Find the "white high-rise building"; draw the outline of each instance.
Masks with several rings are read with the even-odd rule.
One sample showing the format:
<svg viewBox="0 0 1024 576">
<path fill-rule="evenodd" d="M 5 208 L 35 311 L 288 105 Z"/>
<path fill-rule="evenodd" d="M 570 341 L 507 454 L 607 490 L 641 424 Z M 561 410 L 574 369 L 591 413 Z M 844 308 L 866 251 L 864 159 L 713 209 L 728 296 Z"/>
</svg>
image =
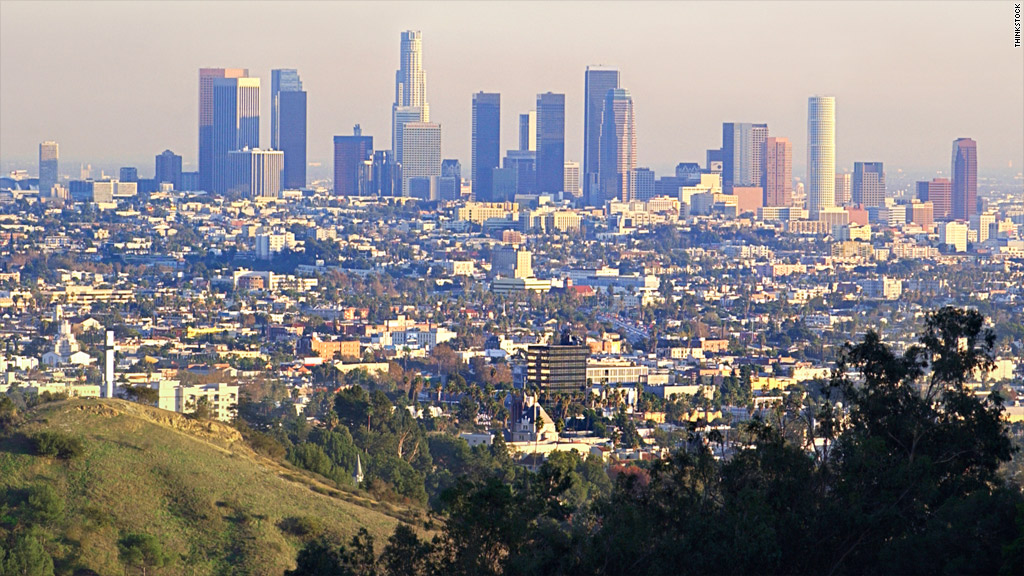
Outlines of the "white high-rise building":
<svg viewBox="0 0 1024 576">
<path fill-rule="evenodd" d="M 943 245 L 949 245 L 954 252 L 965 252 L 967 248 L 968 236 L 968 225 L 962 222 L 947 222 L 939 226 L 939 243 Z"/>
<path fill-rule="evenodd" d="M 608 90 L 605 99 L 601 129 L 599 176 L 602 199 L 601 205 L 608 201 L 629 201 L 632 188 L 631 183 L 632 171 L 637 165 L 637 151 L 635 121 L 633 101 L 628 90 L 619 88 Z"/>
<path fill-rule="evenodd" d="M 403 147 L 402 178 L 403 183 L 402 190 L 402 196 L 410 196 L 409 181 L 414 178 L 422 178 L 441 177 L 441 128 L 440 124 L 425 122 L 409 122 L 404 124 L 402 143 Z"/>
<path fill-rule="evenodd" d="M 807 186 L 807 205 L 811 218 L 818 219 L 821 210 L 835 207 L 835 98 L 830 96 L 813 96 L 808 99 Z"/>
<path fill-rule="evenodd" d="M 579 162 L 566 161 L 564 164 L 564 184 L 563 191 L 573 196 L 578 196 L 581 194 L 580 181 L 581 168 Z"/>
<path fill-rule="evenodd" d="M 255 149 L 246 148 L 242 150 L 233 151 L 229 153 L 231 170 L 229 178 L 229 193 L 236 196 L 248 198 L 263 197 L 275 198 L 279 196 L 282 186 L 282 174 L 284 166 L 284 153 L 279 150 Z"/>
<path fill-rule="evenodd" d="M 403 126 L 410 122 L 429 122 L 429 106 L 426 100 L 425 73 L 422 67 L 422 35 L 420 31 L 409 30 L 401 33 L 400 66 L 396 73 L 395 101 L 393 107 L 393 121 L 392 140 L 393 152 L 398 162 L 403 164 Z"/>
</svg>

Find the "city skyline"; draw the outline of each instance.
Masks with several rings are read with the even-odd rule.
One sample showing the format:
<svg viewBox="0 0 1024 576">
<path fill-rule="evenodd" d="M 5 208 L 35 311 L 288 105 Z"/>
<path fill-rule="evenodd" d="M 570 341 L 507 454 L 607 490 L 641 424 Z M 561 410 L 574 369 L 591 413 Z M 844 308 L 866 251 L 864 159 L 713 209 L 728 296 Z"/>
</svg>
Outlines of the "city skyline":
<svg viewBox="0 0 1024 576">
<path fill-rule="evenodd" d="M 667 40 L 629 28 L 632 46 L 606 46 L 585 36 L 571 21 L 556 35 L 554 23 L 540 22 L 535 34 L 550 41 L 549 49 L 522 33 L 523 11 L 507 5 L 408 5 L 400 22 L 384 17 L 378 7 L 361 4 L 300 4 L 287 19 L 278 5 L 257 5 L 252 19 L 229 26 L 223 38 L 237 38 L 247 29 L 260 34 L 272 22 L 282 27 L 266 48 L 211 41 L 202 48 L 180 45 L 172 58 L 160 52 L 160 66 L 141 68 L 142 59 L 155 57 L 162 31 L 128 55 L 102 43 L 97 47 L 46 46 L 48 69 L 62 74 L 41 75 L 39 57 L 25 52 L 19 40 L 42 15 L 33 5 L 5 2 L 3 24 L 0 161 L 22 163 L 35 157 L 39 141 L 60 141 L 66 167 L 80 162 L 136 164 L 148 175 L 152 157 L 167 148 L 183 156 L 186 171 L 197 169 L 195 124 L 183 120 L 195 117 L 195 69 L 207 66 L 244 66 L 269 85 L 270 70 L 287 66 L 301 70 L 310 98 L 309 160 L 330 166 L 332 137 L 358 122 L 384 145 L 390 134 L 391 73 L 400 66 L 394 37 L 407 28 L 423 33 L 423 69 L 431 70 L 431 120 L 444 126 L 443 154 L 469 164 L 471 132 L 470 94 L 482 91 L 502 93 L 502 151 L 516 148 L 518 115 L 531 109 L 532 96 L 549 91 L 566 94 L 566 160 L 583 162 L 584 74 L 587 66 L 604 63 L 615 68 L 643 105 L 638 164 L 667 174 L 677 162 L 702 161 L 704 150 L 715 146 L 722 121 L 756 117 L 793 142 L 794 176 L 804 177 L 806 150 L 802 102 L 811 93 L 831 94 L 838 98 L 837 170 L 852 170 L 853 161 L 865 157 L 882 159 L 894 171 L 902 169 L 948 174 L 948 142 L 967 135 L 985 146 L 979 170 L 1001 170 L 1024 155 L 1024 139 L 1014 127 L 1024 124 L 1021 55 L 999 41 L 995 4 L 951 4 L 923 15 L 903 5 L 859 5 L 855 12 L 838 2 L 813 16 L 797 10 L 778 10 L 793 4 L 629 4 L 637 16 L 654 16 L 646 26 L 656 30 L 675 19 L 699 17 L 710 24 L 728 21 L 736 34 L 720 35 L 694 30 L 690 40 Z M 762 41 L 779 42 L 793 58 L 774 69 L 765 90 L 752 91 L 715 69 L 744 70 L 749 81 L 762 82 L 768 75 L 738 58 L 744 50 L 718 51 L 721 65 L 682 74 L 687 80 L 670 80 L 643 56 L 647 50 L 677 51 L 684 64 L 736 37 L 751 47 Z M 103 19 L 119 22 L 138 13 L 133 5 L 90 3 L 85 20 L 74 4 L 54 13 L 56 33 L 72 34 L 87 22 Z M 304 42 L 287 43 L 301 24 L 317 29 L 328 16 L 361 16 L 360 27 L 328 52 L 359 57 L 321 58 L 326 49 L 313 34 L 302 35 Z M 209 18 L 188 20 L 190 4 L 147 4 L 146 13 L 165 16 L 185 34 L 202 34 L 228 18 L 228 5 L 208 4 Z M 883 39 L 863 51 L 855 36 L 833 28 L 826 34 L 806 24 L 837 16 L 857 21 L 873 16 Z M 116 95 L 86 96 L 56 86 L 100 83 L 123 68 L 136 68 L 145 92 L 129 88 Z M 612 5 L 545 5 L 552 16 L 587 9 L 603 29 L 614 24 Z M 942 45 L 938 38 L 954 28 L 967 30 L 977 46 L 968 57 Z M 537 72 L 528 80 L 490 64 L 511 55 Z M 885 53 L 906 54 L 914 64 L 887 62 L 865 83 L 861 72 Z M 456 24 L 482 14 L 500 16 L 487 30 L 466 29 Z M 269 134 L 271 102 L 261 101 L 262 130 Z M 800 49 L 804 42 L 832 38 L 812 55 Z M 140 134 L 125 129 L 142 117 L 152 128 Z M 21 113 L 31 101 L 46 111 L 37 118 Z M 825 61 L 834 63 L 815 75 L 803 74 L 808 64 L 821 68 Z M 879 141 L 871 132 L 891 128 L 892 136 Z M 764 16 L 773 26 L 754 26 L 752 15 Z M 918 58 L 916 45 L 927 46 L 928 58 Z M 986 55 L 986 66 L 977 66 L 978 54 Z M 105 65 L 82 65 L 83 57 Z M 929 99 L 920 99 L 921 88 L 928 88 Z M 439 17 L 454 10 L 460 18 Z M 722 86 L 712 90 L 695 90 L 701 86 Z M 749 16 L 731 21 L 741 11 Z"/>
</svg>

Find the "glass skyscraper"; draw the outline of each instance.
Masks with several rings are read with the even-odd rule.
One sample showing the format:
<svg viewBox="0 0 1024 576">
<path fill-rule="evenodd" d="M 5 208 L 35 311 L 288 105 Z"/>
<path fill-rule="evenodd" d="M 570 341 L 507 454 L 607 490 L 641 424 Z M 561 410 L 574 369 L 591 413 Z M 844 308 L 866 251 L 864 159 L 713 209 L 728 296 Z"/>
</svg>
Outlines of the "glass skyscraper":
<svg viewBox="0 0 1024 576">
<path fill-rule="evenodd" d="M 537 192 L 561 192 L 564 185 L 565 95 L 548 92 L 537 96 L 536 106 L 537 126 L 536 174 Z"/>
<path fill-rule="evenodd" d="M 362 135 L 361 126 L 355 125 L 352 136 L 335 136 L 333 140 L 334 144 L 334 191 L 335 195 L 350 196 L 360 195 L 359 180 L 360 169 L 364 162 L 373 160 L 373 136 Z"/>
<path fill-rule="evenodd" d="M 953 142 L 952 167 L 952 189 L 951 193 L 952 207 L 952 215 L 955 220 L 968 220 L 977 213 L 977 146 L 975 140 L 968 138 L 959 138 Z"/>
<path fill-rule="evenodd" d="M 171 150 L 166 150 L 155 157 L 155 175 L 154 179 L 157 187 L 162 183 L 170 183 L 175 190 L 182 190 L 182 157 L 173 153 Z"/>
<path fill-rule="evenodd" d="M 585 72 L 584 135 L 583 167 L 581 176 L 585 199 L 589 202 L 594 203 L 591 198 L 591 187 L 599 182 L 600 147 L 601 141 L 601 129 L 604 118 L 604 105 L 608 91 L 619 87 L 619 70 L 588 66 Z"/>
<path fill-rule="evenodd" d="M 198 190 L 213 191 L 213 129 L 214 107 L 213 85 L 216 79 L 229 78 L 243 78 L 248 76 L 248 69 L 203 68 L 199 69 L 199 109 L 198 130 L 199 134 L 198 155 L 198 165 L 199 179 Z"/>
<path fill-rule="evenodd" d="M 860 205 L 864 208 L 873 207 L 885 207 L 886 188 L 883 162 L 855 162 L 851 188 L 851 200 L 853 204 Z"/>
<path fill-rule="evenodd" d="M 473 95 L 472 114 L 472 149 L 471 172 L 473 198 L 478 201 L 493 201 L 493 170 L 499 167 L 500 159 L 500 94 L 479 92 Z"/>
<path fill-rule="evenodd" d="M 259 148 L 259 100 L 260 78 L 218 78 L 213 81 L 213 134 L 212 143 L 213 177 L 213 191 L 225 195 L 228 191 L 231 167 L 229 155 L 231 151 Z"/>
<path fill-rule="evenodd" d="M 307 106 L 306 93 L 302 88 L 302 83 L 297 71 L 293 69 L 272 70 L 271 85 L 271 148 L 284 151 L 284 166 L 281 181 L 283 189 L 297 189 L 305 187 L 306 183 Z"/>
<path fill-rule="evenodd" d="M 764 143 L 768 135 L 768 124 L 740 123 L 723 123 L 722 172 L 722 187 L 725 192 L 730 193 L 733 187 L 744 187 L 761 186 L 764 165 L 763 152 Z"/>
<path fill-rule="evenodd" d="M 59 151 L 58 143 L 51 141 L 47 141 L 39 144 L 39 180 L 38 189 L 40 198 L 51 196 L 53 187 L 58 183 Z"/>
</svg>

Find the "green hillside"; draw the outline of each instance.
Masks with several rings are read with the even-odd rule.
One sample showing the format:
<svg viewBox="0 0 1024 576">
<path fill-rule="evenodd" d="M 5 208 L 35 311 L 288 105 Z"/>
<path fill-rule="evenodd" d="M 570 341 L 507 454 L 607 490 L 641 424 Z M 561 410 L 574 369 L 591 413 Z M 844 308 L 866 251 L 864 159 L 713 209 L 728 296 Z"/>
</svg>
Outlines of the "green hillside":
<svg viewBox="0 0 1024 576">
<path fill-rule="evenodd" d="M 320 527 L 347 538 L 363 527 L 380 540 L 388 537 L 400 519 L 412 519 L 414 513 L 333 488 L 295 469 L 252 452 L 236 430 L 220 423 L 192 421 L 177 414 L 119 400 L 72 400 L 43 405 L 24 415 L 26 420 L 0 440 L 0 535 L 31 522 L 41 527 L 48 540 L 45 546 L 54 559 L 58 575 L 92 570 L 101 575 L 121 575 L 125 569 L 118 561 L 117 541 L 127 533 L 147 533 L 156 536 L 172 560 L 155 574 L 280 574 L 294 564 L 295 551 L 303 545 L 302 531 L 293 525 Z M 32 437 L 43 431 L 58 431 L 81 438 L 84 448 L 82 455 L 66 460 L 36 455 Z M 29 490 L 44 484 L 54 488 L 65 509 L 55 518 L 33 516 Z"/>
</svg>

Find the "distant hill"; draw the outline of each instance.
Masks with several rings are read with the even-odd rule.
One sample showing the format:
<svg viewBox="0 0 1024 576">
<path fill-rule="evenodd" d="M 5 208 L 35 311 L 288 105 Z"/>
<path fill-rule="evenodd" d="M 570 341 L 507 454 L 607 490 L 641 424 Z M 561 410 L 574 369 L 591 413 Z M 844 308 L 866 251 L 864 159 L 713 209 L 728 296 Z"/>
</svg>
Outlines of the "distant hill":
<svg viewBox="0 0 1024 576">
<path fill-rule="evenodd" d="M 117 541 L 126 532 L 141 532 L 155 535 L 174 560 L 157 575 L 250 574 L 280 574 L 294 565 L 295 553 L 304 544 L 302 533 L 320 527 L 346 538 L 363 526 L 381 542 L 389 536 L 400 518 L 413 520 L 417 513 L 368 499 L 354 492 L 339 491 L 304 472 L 253 452 L 235 429 L 221 423 L 193 421 L 177 414 L 119 400 L 70 400 L 43 405 L 25 414 L 25 421 L 0 441 L 0 535 L 25 515 L 27 489 L 38 484 L 51 484 L 65 503 L 63 517 L 43 524 L 44 530 L 53 537 L 46 547 L 55 559 L 58 574 L 90 569 L 101 575 L 120 575 L 125 572 L 117 557 Z M 42 431 L 58 431 L 82 438 L 84 453 L 67 461 L 35 455 L 32 437 Z"/>
</svg>

